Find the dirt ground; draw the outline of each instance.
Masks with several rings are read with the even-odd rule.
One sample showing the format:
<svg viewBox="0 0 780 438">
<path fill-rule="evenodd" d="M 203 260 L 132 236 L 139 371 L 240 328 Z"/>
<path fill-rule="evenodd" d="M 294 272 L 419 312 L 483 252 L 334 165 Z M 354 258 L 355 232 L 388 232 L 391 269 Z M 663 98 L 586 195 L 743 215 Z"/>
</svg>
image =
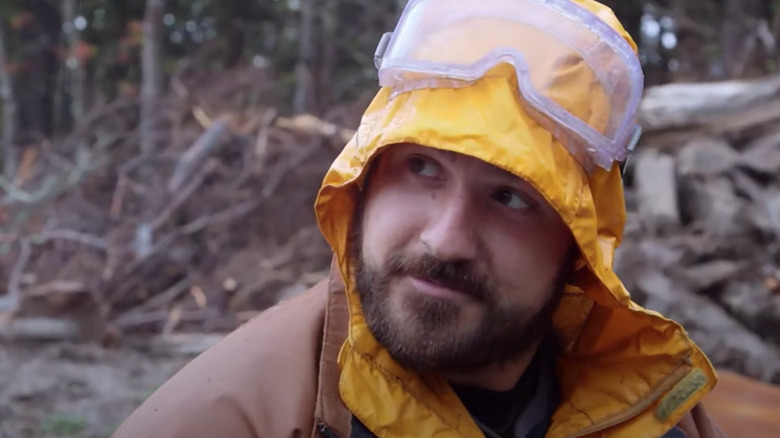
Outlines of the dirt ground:
<svg viewBox="0 0 780 438">
<path fill-rule="evenodd" d="M 0 343 L 0 430 L 0 438 L 107 438 L 136 407 L 157 388 L 190 360 L 192 356 L 170 357 L 154 356 L 129 347 L 111 350 L 92 344 L 57 343 L 53 344 L 28 344 Z"/>
</svg>

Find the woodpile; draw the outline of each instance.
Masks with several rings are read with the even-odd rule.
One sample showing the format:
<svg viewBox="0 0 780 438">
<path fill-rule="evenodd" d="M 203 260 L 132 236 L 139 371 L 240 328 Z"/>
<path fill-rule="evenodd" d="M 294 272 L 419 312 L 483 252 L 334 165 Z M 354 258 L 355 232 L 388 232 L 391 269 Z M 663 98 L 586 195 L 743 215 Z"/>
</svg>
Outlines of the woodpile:
<svg viewBox="0 0 780 438">
<path fill-rule="evenodd" d="M 702 84 L 675 84 L 649 89 L 643 102 L 640 119 L 646 135 L 629 164 L 626 196 L 629 215 L 624 243 L 619 252 L 615 267 L 636 300 L 680 322 L 716 364 L 767 381 L 780 382 L 780 197 L 780 76 L 757 80 Z"/>
</svg>

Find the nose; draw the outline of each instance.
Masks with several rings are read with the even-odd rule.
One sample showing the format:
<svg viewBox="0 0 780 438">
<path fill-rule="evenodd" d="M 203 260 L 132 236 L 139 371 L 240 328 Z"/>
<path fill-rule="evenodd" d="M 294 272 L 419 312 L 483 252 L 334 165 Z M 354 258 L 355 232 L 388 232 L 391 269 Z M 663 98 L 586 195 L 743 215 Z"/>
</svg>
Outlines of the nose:
<svg viewBox="0 0 780 438">
<path fill-rule="evenodd" d="M 439 202 L 435 203 L 435 207 L 429 216 L 429 220 L 420 237 L 421 242 L 431 254 L 441 260 L 453 261 L 472 260 L 476 258 L 479 246 L 474 214 L 474 209 L 469 200 L 467 195 L 462 193 L 450 193 L 439 197 Z"/>
</svg>

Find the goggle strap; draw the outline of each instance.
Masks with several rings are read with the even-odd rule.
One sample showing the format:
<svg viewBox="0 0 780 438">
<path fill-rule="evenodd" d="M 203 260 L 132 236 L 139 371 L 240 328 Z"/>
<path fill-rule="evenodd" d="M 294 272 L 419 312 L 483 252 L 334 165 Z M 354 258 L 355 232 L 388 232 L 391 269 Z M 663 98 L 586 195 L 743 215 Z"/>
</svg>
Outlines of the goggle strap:
<svg viewBox="0 0 780 438">
<path fill-rule="evenodd" d="M 640 125 L 637 125 L 626 147 L 627 154 L 625 159 L 620 162 L 620 169 L 621 175 L 623 175 L 627 166 L 630 156 L 636 148 L 638 144 L 642 134 L 642 129 Z"/>
<path fill-rule="evenodd" d="M 393 32 L 385 32 L 382 36 L 375 51 L 374 58 L 374 63 L 376 68 L 379 69 L 381 66 L 382 60 L 384 56 L 393 35 Z"/>
</svg>

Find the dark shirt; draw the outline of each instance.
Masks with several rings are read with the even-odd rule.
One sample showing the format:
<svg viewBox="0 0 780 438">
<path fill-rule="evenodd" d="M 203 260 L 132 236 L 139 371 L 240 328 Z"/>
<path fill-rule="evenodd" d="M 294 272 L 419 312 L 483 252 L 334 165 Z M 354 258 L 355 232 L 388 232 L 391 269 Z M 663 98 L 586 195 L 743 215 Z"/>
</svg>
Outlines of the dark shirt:
<svg viewBox="0 0 780 438">
<path fill-rule="evenodd" d="M 487 437 L 496 438 L 543 437 L 549 426 L 553 414 L 560 400 L 560 396 L 554 369 L 556 353 L 555 343 L 551 338 L 541 344 L 526 370 L 513 388 L 507 391 L 497 391 L 471 386 L 451 384 L 460 399 Z"/>
<path fill-rule="evenodd" d="M 533 360 L 527 370 L 512 389 L 505 391 L 497 391 L 478 387 L 455 384 L 451 384 L 461 401 L 475 420 L 483 427 L 487 428 L 496 435 L 503 438 L 515 438 L 514 427 L 517 419 L 536 395 L 536 388 L 540 373 L 539 354 Z"/>
</svg>

